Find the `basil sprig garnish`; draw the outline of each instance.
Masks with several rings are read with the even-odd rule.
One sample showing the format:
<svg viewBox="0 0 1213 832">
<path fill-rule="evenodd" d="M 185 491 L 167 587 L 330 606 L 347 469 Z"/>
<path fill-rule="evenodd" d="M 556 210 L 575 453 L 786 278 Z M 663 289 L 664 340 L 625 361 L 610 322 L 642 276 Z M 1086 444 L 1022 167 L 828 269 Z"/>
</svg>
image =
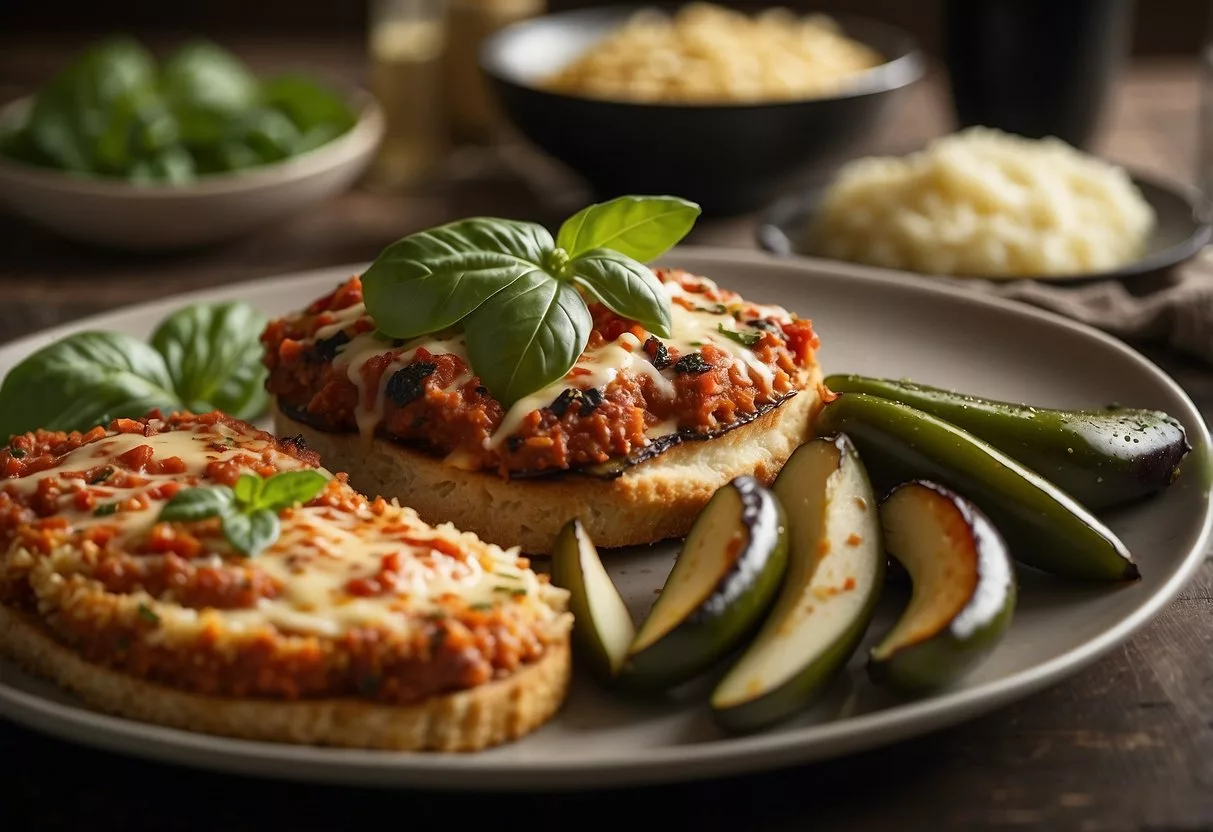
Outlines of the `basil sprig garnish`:
<svg viewBox="0 0 1213 832">
<path fill-rule="evenodd" d="M 390 338 L 409 339 L 459 326 L 465 334 L 471 368 L 495 398 L 507 407 L 567 375 L 586 347 L 593 324 L 587 300 L 598 301 L 618 315 L 637 322 L 659 337 L 670 337 L 672 322 L 669 300 L 657 278 L 644 263 L 664 253 L 688 233 L 701 211 L 699 205 L 671 196 L 626 196 L 585 208 L 564 222 L 555 238 L 540 224 L 495 218 L 471 218 L 410 235 L 387 247 L 362 277 L 365 306 L 381 332 Z"/>
<path fill-rule="evenodd" d="M 233 487 L 221 485 L 183 489 L 173 496 L 161 510 L 158 520 L 186 522 L 221 517 L 224 535 L 232 547 L 245 556 L 253 556 L 274 542 L 280 534 L 279 511 L 312 499 L 324 489 L 328 477 L 313 469 L 278 472 L 266 479 L 252 474 L 243 474 Z"/>
</svg>

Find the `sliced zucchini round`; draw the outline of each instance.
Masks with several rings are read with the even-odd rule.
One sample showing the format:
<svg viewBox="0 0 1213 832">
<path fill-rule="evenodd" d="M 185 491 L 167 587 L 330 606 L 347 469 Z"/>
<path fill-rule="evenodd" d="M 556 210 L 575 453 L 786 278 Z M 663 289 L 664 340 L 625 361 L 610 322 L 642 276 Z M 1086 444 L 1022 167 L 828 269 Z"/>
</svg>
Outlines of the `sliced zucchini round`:
<svg viewBox="0 0 1213 832">
<path fill-rule="evenodd" d="M 946 686 L 973 669 L 997 646 L 1011 622 L 1018 592 L 1013 565 L 1005 540 L 984 513 L 967 499 L 932 481 L 916 480 L 894 487 L 879 509 L 888 553 L 905 566 L 912 582 L 911 600 L 894 626 L 870 652 L 868 669 L 871 680 L 910 692 L 921 692 Z"/>
<path fill-rule="evenodd" d="M 876 498 L 858 454 L 846 435 L 810 440 L 792 453 L 772 488 L 786 511 L 790 546 L 788 571 L 779 598 L 758 635 L 712 693 L 711 707 L 716 720 L 729 731 L 758 730 L 791 717 L 808 705 L 855 651 L 872 618 L 884 578 L 886 560 Z"/>
<path fill-rule="evenodd" d="M 601 681 L 608 682 L 614 679 L 635 636 L 634 624 L 626 605 L 602 563 L 596 548 L 580 520 L 575 518 L 567 523 L 558 535 L 551 561 L 551 579 L 553 584 L 569 591 L 569 608 L 574 617 L 573 638 L 575 648 L 594 676 Z"/>
<path fill-rule="evenodd" d="M 635 689 L 653 690 L 668 689 L 699 675 L 751 635 L 770 607 L 778 591 L 787 565 L 786 523 L 783 510 L 773 493 L 751 476 L 741 476 L 716 491 L 690 531 L 662 591 L 638 631 L 619 674 L 619 682 Z"/>
</svg>

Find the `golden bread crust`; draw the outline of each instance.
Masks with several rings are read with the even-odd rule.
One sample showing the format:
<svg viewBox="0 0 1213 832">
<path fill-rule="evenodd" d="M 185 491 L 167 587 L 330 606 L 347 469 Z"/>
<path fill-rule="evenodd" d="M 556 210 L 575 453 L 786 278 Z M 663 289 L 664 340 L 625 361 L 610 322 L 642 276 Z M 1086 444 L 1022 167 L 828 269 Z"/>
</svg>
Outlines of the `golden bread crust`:
<svg viewBox="0 0 1213 832">
<path fill-rule="evenodd" d="M 251 740 L 384 750 L 470 752 L 515 740 L 537 729 L 559 710 L 567 693 L 571 668 L 568 642 L 553 643 L 539 660 L 501 680 L 406 706 L 380 704 L 356 699 L 280 700 L 207 697 L 171 689 L 88 662 L 50 637 L 32 617 L 0 605 L 0 650 L 30 672 L 46 677 L 75 694 L 88 705 L 111 714 L 185 730 Z"/>
<path fill-rule="evenodd" d="M 328 468 L 347 472 L 352 486 L 366 494 L 394 498 L 414 509 L 423 521 L 433 524 L 448 522 L 502 548 L 518 547 L 530 555 L 549 555 L 561 526 L 574 517 L 580 517 L 590 537 L 602 548 L 642 545 L 685 535 L 713 493 L 736 476 L 750 474 L 769 485 L 795 448 L 811 437 L 813 420 L 821 405 L 818 389 L 822 370 L 814 365 L 810 379 L 796 395 L 754 421 L 710 440 L 685 442 L 629 469 L 615 480 L 581 476 L 505 480 L 493 472 L 467 471 L 445 464 L 438 458 L 377 437 L 368 447 L 358 435 L 323 432 L 293 419 L 272 406 L 275 432 L 281 436 L 300 435 Z"/>
</svg>

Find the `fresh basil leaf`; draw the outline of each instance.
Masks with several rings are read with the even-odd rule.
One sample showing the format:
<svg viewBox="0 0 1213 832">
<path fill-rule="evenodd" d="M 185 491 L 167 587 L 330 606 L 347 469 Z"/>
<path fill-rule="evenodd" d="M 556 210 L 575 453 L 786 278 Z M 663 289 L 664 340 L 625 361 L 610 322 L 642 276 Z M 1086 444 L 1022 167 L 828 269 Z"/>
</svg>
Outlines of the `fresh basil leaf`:
<svg viewBox="0 0 1213 832">
<path fill-rule="evenodd" d="M 264 385 L 267 372 L 261 360 L 262 350 L 259 337 L 267 322 L 266 317 L 244 301 L 193 304 L 180 309 L 163 320 L 151 336 L 151 344 L 163 357 L 176 392 L 187 408 L 196 412 L 220 410 L 236 418 L 250 420 L 260 417 L 267 408 L 268 400 Z"/>
<path fill-rule="evenodd" d="M 76 124 L 71 108 L 70 100 L 56 101 L 51 91 L 44 91 L 38 95 L 29 124 L 30 146 L 55 169 L 82 174 L 92 172 L 94 168 L 90 143 Z"/>
<path fill-rule="evenodd" d="M 8 373 L 0 387 L 0 435 L 3 439 L 40 428 L 57 431 L 87 430 L 120 417 L 137 418 L 153 409 L 176 410 L 182 407 L 163 359 L 157 351 L 143 341 L 121 333 L 89 331 L 68 336 L 29 355 Z"/>
<path fill-rule="evenodd" d="M 61 169 L 79 172 L 124 173 L 132 160 L 130 145 L 138 112 L 156 93 L 155 63 L 149 52 L 130 37 L 117 37 L 100 42 L 86 50 L 59 73 L 36 97 L 29 123 L 32 138 L 41 153 Z"/>
<path fill-rule="evenodd" d="M 753 347 L 762 337 L 762 333 L 752 332 L 744 332 L 736 330 L 728 329 L 722 324 L 718 324 L 718 330 L 721 334 L 742 345 L 748 347 Z"/>
<path fill-rule="evenodd" d="M 195 176 L 195 166 L 193 158 L 188 151 L 180 147 L 169 147 L 157 153 L 152 158 L 137 160 L 130 169 L 127 175 L 129 181 L 142 184 L 157 183 L 182 184 L 193 180 Z"/>
<path fill-rule="evenodd" d="M 593 321 L 583 299 L 571 283 L 554 280 L 545 274 L 536 272 L 526 275 L 485 302 L 469 316 L 465 329 L 469 357 L 475 372 L 494 397 L 507 408 L 523 397 L 564 377 L 584 350 L 593 326 Z"/>
<path fill-rule="evenodd" d="M 157 519 L 161 521 L 179 521 L 184 522 L 201 520 L 207 518 L 226 515 L 232 508 L 234 498 L 232 489 L 224 486 L 186 488 L 176 493 L 162 508 Z"/>
<path fill-rule="evenodd" d="M 155 154 L 170 151 L 181 153 L 188 153 L 178 144 L 181 137 L 180 124 L 160 96 L 149 96 L 141 101 L 135 112 L 133 121 L 132 152 L 138 154 Z"/>
<path fill-rule="evenodd" d="M 228 123 L 238 114 L 256 106 L 260 93 L 258 80 L 238 57 L 208 40 L 196 40 L 182 46 L 165 62 L 160 78 L 163 93 L 180 121 L 185 141 L 192 144 L 206 144 L 218 141 L 224 136 Z"/>
<path fill-rule="evenodd" d="M 229 139 L 240 142 L 256 153 L 261 163 L 269 163 L 283 160 L 294 153 L 301 137 L 300 132 L 291 119 L 278 110 L 268 108 L 258 107 L 242 114 L 229 132 Z"/>
<path fill-rule="evenodd" d="M 603 248 L 589 251 L 570 261 L 568 268 L 574 281 L 615 313 L 627 319 L 637 321 L 659 337 L 671 337 L 672 320 L 669 299 L 658 279 L 647 266 L 616 251 Z"/>
<path fill-rule="evenodd" d="M 623 196 L 606 202 L 590 205 L 566 220 L 558 232 L 556 244 L 574 259 L 593 249 L 609 248 L 643 263 L 658 257 L 682 239 L 690 230 L 702 211 L 697 204 L 673 196 Z"/>
<path fill-rule="evenodd" d="M 260 476 L 250 474 L 242 474 L 238 479 L 233 488 L 235 499 L 243 509 L 258 508 L 259 499 L 265 482 Z"/>
<path fill-rule="evenodd" d="M 318 148 L 330 142 L 339 136 L 343 131 L 335 125 L 329 124 L 319 124 L 301 133 L 293 149 L 294 154 L 298 155 Z"/>
<path fill-rule="evenodd" d="M 49 163 L 41 154 L 27 126 L 22 126 L 6 131 L 0 138 L 0 154 L 10 159 L 28 164 L 40 166 L 45 166 Z"/>
<path fill-rule="evenodd" d="M 262 159 L 251 147 L 241 139 L 226 139 L 216 144 L 192 147 L 199 174 L 210 174 L 248 169 L 262 164 Z"/>
<path fill-rule="evenodd" d="M 276 511 L 310 501 L 324 489 L 329 479 L 316 469 L 302 469 L 279 472 L 266 479 L 256 500 L 257 507 Z"/>
<path fill-rule="evenodd" d="M 229 543 L 239 552 L 250 557 L 257 554 L 276 540 L 280 532 L 280 522 L 276 513 L 270 510 L 264 509 L 246 513 L 230 513 L 224 518 L 223 525 L 224 534 Z"/>
<path fill-rule="evenodd" d="M 333 130 L 332 137 L 339 135 L 352 127 L 356 121 L 356 115 L 342 97 L 326 87 L 304 76 L 292 73 L 266 78 L 261 87 L 261 100 L 264 105 L 282 111 L 304 135 L 317 127 L 327 127 Z"/>
<path fill-rule="evenodd" d="M 543 267 L 554 246 L 550 233 L 538 224 L 487 218 L 472 218 L 410 235 L 387 247 L 362 276 L 363 295 L 366 308 L 380 330 L 395 338 L 406 339 L 444 329 L 464 319 L 488 300 L 520 279 L 533 277 L 552 280 Z"/>
</svg>

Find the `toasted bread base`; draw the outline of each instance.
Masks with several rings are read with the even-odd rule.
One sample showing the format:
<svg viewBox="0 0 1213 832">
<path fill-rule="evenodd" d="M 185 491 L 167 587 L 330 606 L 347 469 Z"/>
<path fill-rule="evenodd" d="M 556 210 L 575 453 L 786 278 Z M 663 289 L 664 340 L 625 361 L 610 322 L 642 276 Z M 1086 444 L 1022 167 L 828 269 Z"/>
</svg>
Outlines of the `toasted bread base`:
<svg viewBox="0 0 1213 832">
<path fill-rule="evenodd" d="M 358 434 L 326 433 L 291 418 L 272 406 L 275 431 L 279 436 L 302 435 L 309 448 L 318 452 L 326 469 L 348 473 L 350 485 L 364 493 L 401 501 L 431 525 L 448 522 L 502 548 L 517 547 L 531 555 L 550 555 L 561 527 L 577 516 L 600 549 L 642 545 L 685 535 L 714 492 L 738 475 L 749 474 L 769 485 L 796 447 L 812 437 L 812 422 L 821 405 L 817 389 L 821 371 L 815 366 L 810 384 L 796 395 L 754 421 L 711 439 L 685 442 L 631 468 L 613 480 L 574 474 L 550 478 L 505 480 L 492 472 L 466 471 L 444 463 L 440 458 L 377 437 L 367 447 Z"/>
<path fill-rule="evenodd" d="M 542 658 L 507 678 L 404 707 L 351 699 L 291 701 L 211 698 L 174 690 L 88 662 L 49 636 L 31 616 L 0 606 L 0 652 L 31 672 L 51 680 L 78 696 L 85 704 L 116 715 L 178 729 L 250 740 L 381 750 L 469 752 L 515 740 L 541 727 L 559 710 L 567 694 L 571 668 L 568 639 L 552 644 Z"/>
</svg>

